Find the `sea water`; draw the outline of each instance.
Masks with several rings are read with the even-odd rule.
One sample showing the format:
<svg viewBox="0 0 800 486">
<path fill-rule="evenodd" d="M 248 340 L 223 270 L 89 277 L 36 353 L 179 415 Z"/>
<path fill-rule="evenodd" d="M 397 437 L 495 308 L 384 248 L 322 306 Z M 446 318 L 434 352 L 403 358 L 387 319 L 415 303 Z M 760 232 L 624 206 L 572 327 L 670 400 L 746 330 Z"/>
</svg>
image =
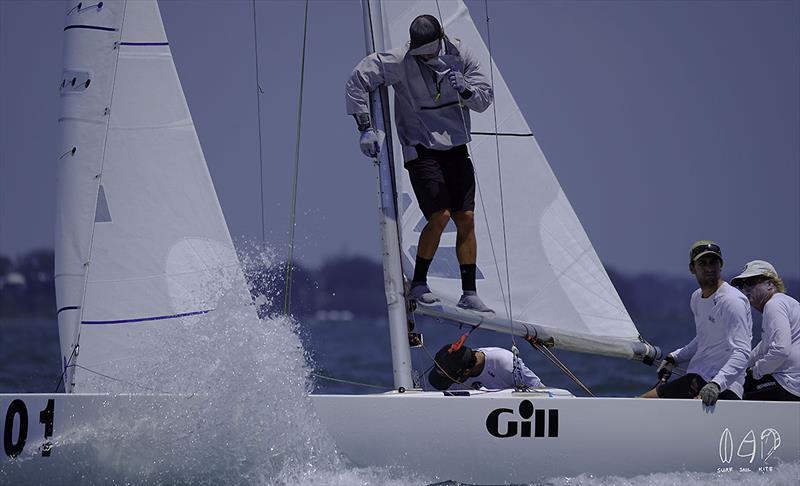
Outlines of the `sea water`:
<svg viewBox="0 0 800 486">
<path fill-rule="evenodd" d="M 214 484 L 379 485 L 430 484 L 436 480 L 415 473 L 413 465 L 391 468 L 356 468 L 343 459 L 315 414 L 307 393 L 368 393 L 390 389 L 392 377 L 387 325 L 384 320 L 323 321 L 276 316 L 259 319 L 231 295 L 220 295 L 216 311 L 182 323 L 162 339 L 165 359 L 149 361 L 128 372 L 128 380 L 103 385 L 116 392 L 168 391 L 193 397 L 188 400 L 156 405 L 137 411 L 145 418 L 131 423 L 115 420 L 113 413 L 84 430 L 63 439 L 66 445 L 103 442 L 125 445 L 107 450 L 107 455 L 124 454 L 123 462 L 116 455 L 113 468 L 93 463 L 90 474 L 79 479 L 84 484 Z M 0 370 L 0 392 L 52 392 L 59 372 L 57 325 L 54 319 L 7 319 L 0 322 L 0 348 L 4 353 Z M 535 484 L 550 485 L 731 485 L 795 485 L 800 477 L 800 463 L 778 466 L 766 473 L 746 472 L 704 473 L 673 472 L 628 478 L 583 476 L 551 478 Z M 634 362 L 563 353 L 562 360 L 599 396 L 634 396 L 652 386 L 653 369 Z M 525 342 L 512 343 L 508 336 L 476 332 L 469 337 L 471 346 L 518 346 L 526 362 L 548 385 L 570 389 L 577 395 L 584 394 Z M 418 321 L 417 328 L 425 334 L 426 349 L 413 352 L 414 365 L 422 374 L 438 347 L 457 338 L 465 330 L 431 321 Z M 638 324 L 643 334 L 663 334 L 667 348 L 684 337 L 675 336 L 675 323 Z M 657 440 L 649 445 L 657 455 L 660 446 Z"/>
</svg>

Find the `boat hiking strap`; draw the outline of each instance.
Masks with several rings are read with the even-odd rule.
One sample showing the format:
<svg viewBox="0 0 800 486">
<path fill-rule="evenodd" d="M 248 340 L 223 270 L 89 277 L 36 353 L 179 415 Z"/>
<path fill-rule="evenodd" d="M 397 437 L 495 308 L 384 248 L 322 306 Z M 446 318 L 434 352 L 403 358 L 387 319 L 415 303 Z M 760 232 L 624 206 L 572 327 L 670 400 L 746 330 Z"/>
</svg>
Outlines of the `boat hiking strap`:
<svg viewBox="0 0 800 486">
<path fill-rule="evenodd" d="M 299 169 L 300 155 L 300 148 L 304 86 L 305 63 L 309 13 L 309 1 L 305 0 L 303 39 L 301 56 L 299 93 L 297 119 L 293 178 L 292 185 L 292 199 L 290 212 L 288 252 L 286 265 L 285 278 L 284 307 L 284 313 L 288 316 L 290 312 L 291 294 L 291 275 L 293 262 L 294 242 L 295 233 Z"/>
<path fill-rule="evenodd" d="M 534 336 L 527 335 L 525 338 L 534 348 L 538 350 L 570 378 L 590 396 L 592 397 L 596 397 L 589 389 L 567 366 L 562 363 L 548 347 Z"/>
<path fill-rule="evenodd" d="M 261 240 L 263 245 L 265 241 L 265 220 L 264 197 L 263 160 L 263 154 L 261 108 L 260 99 L 264 92 L 260 85 L 260 73 L 258 47 L 256 1 L 253 0 L 253 20 L 254 42 L 254 53 L 256 84 L 257 90 L 256 90 L 258 131 L 259 165 L 260 199 Z"/>
</svg>

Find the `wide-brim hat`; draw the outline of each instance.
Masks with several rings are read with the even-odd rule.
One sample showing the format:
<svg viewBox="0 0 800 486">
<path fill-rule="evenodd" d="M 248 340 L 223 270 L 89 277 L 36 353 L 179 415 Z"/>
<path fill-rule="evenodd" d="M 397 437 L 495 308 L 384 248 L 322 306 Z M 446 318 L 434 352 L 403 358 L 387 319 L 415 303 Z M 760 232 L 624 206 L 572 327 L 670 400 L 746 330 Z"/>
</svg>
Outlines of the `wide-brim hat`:
<svg viewBox="0 0 800 486">
<path fill-rule="evenodd" d="M 705 255 L 712 254 L 718 257 L 722 262 L 723 260 L 721 250 L 718 244 L 710 240 L 700 240 L 693 244 L 690 249 L 690 263 L 693 263 Z"/>
<path fill-rule="evenodd" d="M 731 280 L 731 284 L 735 286 L 737 285 L 737 281 L 743 280 L 751 277 L 762 276 L 774 279 L 780 279 L 774 267 L 768 262 L 761 260 L 753 260 L 746 264 L 742 272 Z"/>
</svg>

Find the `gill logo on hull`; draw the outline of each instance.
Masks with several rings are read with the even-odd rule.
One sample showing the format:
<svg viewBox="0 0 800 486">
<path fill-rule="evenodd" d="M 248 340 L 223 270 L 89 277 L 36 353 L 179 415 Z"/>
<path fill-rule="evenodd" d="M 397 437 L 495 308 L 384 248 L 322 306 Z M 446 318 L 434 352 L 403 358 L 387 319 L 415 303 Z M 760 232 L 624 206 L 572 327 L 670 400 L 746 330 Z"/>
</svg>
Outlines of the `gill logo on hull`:
<svg viewBox="0 0 800 486">
<path fill-rule="evenodd" d="M 558 410 L 534 409 L 533 404 L 527 400 L 523 400 L 519 405 L 518 410 L 519 416 L 517 417 L 513 409 L 505 408 L 499 408 L 492 411 L 486 418 L 486 429 L 492 436 L 500 438 L 508 438 L 517 436 L 525 438 L 536 437 L 558 437 Z M 514 420 L 519 418 L 523 420 Z"/>
</svg>

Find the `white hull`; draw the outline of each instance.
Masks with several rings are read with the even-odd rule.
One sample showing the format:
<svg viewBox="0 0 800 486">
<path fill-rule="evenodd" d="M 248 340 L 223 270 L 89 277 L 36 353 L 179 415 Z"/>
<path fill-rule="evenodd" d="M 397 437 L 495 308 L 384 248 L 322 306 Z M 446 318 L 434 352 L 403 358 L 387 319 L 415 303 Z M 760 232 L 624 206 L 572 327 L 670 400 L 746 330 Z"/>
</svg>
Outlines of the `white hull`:
<svg viewBox="0 0 800 486">
<path fill-rule="evenodd" d="M 800 461 L 800 403 L 754 402 L 719 402 L 715 407 L 707 408 L 698 400 L 654 400 L 623 398 L 599 398 L 549 397 L 544 393 L 474 392 L 467 396 L 445 396 L 439 392 L 394 392 L 377 395 L 311 395 L 322 423 L 326 425 L 341 452 L 358 466 L 400 466 L 419 472 L 423 477 L 482 484 L 527 483 L 538 479 L 581 474 L 631 476 L 658 472 L 685 471 L 711 472 L 746 469 L 766 471 L 780 463 Z M 534 410 L 527 421 L 520 416 L 520 407 L 527 400 Z M 497 437 L 490 434 L 493 410 L 497 426 L 495 433 L 512 437 Z"/>
<path fill-rule="evenodd" d="M 132 442 L 149 438 L 154 449 L 164 448 L 187 442 L 189 432 L 173 429 L 170 422 L 175 422 L 174 411 L 187 410 L 193 399 L 185 396 L 163 395 L 52 394 L 0 394 L 0 424 L 2 428 L 4 448 L 0 453 L 0 484 L 80 484 L 88 479 L 94 482 L 103 482 L 103 478 L 126 477 L 125 471 L 146 471 L 148 466 L 138 454 L 131 454 Z M 52 421 L 48 417 L 47 409 L 53 410 Z M 48 431 L 47 422 L 52 423 L 52 429 Z"/>
</svg>

